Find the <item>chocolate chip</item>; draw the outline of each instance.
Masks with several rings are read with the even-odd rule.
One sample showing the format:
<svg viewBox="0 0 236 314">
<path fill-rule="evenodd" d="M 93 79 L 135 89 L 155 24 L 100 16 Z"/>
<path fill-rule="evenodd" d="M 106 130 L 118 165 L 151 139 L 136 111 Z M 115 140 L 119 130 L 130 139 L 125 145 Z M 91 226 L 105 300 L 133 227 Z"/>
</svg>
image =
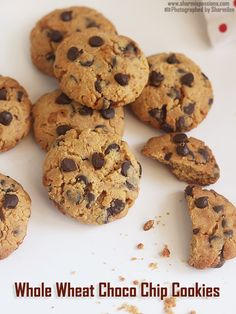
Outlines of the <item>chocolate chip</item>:
<svg viewBox="0 0 236 314">
<path fill-rule="evenodd" d="M 180 63 L 178 59 L 177 59 L 175 54 L 171 54 L 166 60 L 167 63 L 172 64 L 179 64 Z"/>
<path fill-rule="evenodd" d="M 84 116 L 88 116 L 88 115 L 92 116 L 93 114 L 93 109 L 84 105 L 81 105 L 79 109 L 79 111 L 80 115 Z"/>
<path fill-rule="evenodd" d="M 98 77 L 94 84 L 95 88 L 95 90 L 99 93 L 103 92 L 102 91 L 102 87 L 101 84 L 102 80 L 99 78 Z"/>
<path fill-rule="evenodd" d="M 62 33 L 56 30 L 52 30 L 47 33 L 47 34 L 51 41 L 58 43 L 62 41 L 63 39 L 63 35 L 61 34 Z"/>
<path fill-rule="evenodd" d="M 92 66 L 94 62 L 94 60 L 89 60 L 87 61 L 80 61 L 81 66 L 88 67 Z"/>
<path fill-rule="evenodd" d="M 65 135 L 67 131 L 69 131 L 71 128 L 71 126 L 67 125 L 61 125 L 56 128 L 56 132 L 58 136 L 63 135 Z"/>
<path fill-rule="evenodd" d="M 24 95 L 24 92 L 22 91 L 18 91 L 17 94 L 17 101 L 20 102 L 21 102 Z"/>
<path fill-rule="evenodd" d="M 47 56 L 45 56 L 47 61 L 49 61 L 54 62 L 55 60 L 55 53 L 54 52 L 50 52 L 45 55 Z"/>
<path fill-rule="evenodd" d="M 211 105 L 212 105 L 214 100 L 212 99 L 214 98 L 210 98 L 208 101 L 208 104 Z"/>
<path fill-rule="evenodd" d="M 176 100 L 180 100 L 181 98 L 181 92 L 180 90 L 173 87 L 172 86 L 167 94 L 167 96 L 168 96 L 173 99 Z"/>
<path fill-rule="evenodd" d="M 80 175 L 76 177 L 76 182 L 81 183 L 79 182 L 86 184 L 84 185 L 88 185 L 89 182 L 87 177 L 83 175 Z"/>
<path fill-rule="evenodd" d="M 57 100 L 55 100 L 57 104 L 59 104 L 66 105 L 71 103 L 72 101 L 66 94 L 62 93 L 55 99 Z"/>
<path fill-rule="evenodd" d="M 132 165 L 131 161 L 128 160 L 124 162 L 123 163 L 121 167 L 121 173 L 122 175 L 127 177 L 128 175 L 128 171 L 129 169 Z"/>
<path fill-rule="evenodd" d="M 205 160 L 207 163 L 209 160 L 209 154 L 207 150 L 205 149 L 200 148 L 199 147 L 198 152 Z"/>
<path fill-rule="evenodd" d="M 195 108 L 195 103 L 189 103 L 188 105 L 184 106 L 183 110 L 184 112 L 185 113 L 189 115 L 190 115 L 194 112 Z"/>
<path fill-rule="evenodd" d="M 72 11 L 65 11 L 61 13 L 60 17 L 62 21 L 67 22 L 72 20 Z"/>
<path fill-rule="evenodd" d="M 180 79 L 181 84 L 185 85 L 189 87 L 192 87 L 192 84 L 194 80 L 194 75 L 191 73 L 186 73 L 188 74 L 183 75 Z"/>
<path fill-rule="evenodd" d="M 87 21 L 86 26 L 88 28 L 94 27 L 99 28 L 100 26 L 100 25 L 96 23 L 97 22 L 89 18 L 86 18 Z"/>
<path fill-rule="evenodd" d="M 125 205 L 125 204 L 122 200 L 118 199 L 113 199 L 111 203 L 109 208 L 107 209 L 109 213 L 113 216 L 119 214 L 123 209 L 124 211 Z"/>
<path fill-rule="evenodd" d="M 170 152 L 168 153 L 166 153 L 164 157 L 165 160 L 168 161 L 170 160 L 173 154 Z"/>
<path fill-rule="evenodd" d="M 62 160 L 61 163 L 61 168 L 64 172 L 68 172 L 75 171 L 77 167 L 76 168 L 76 164 L 74 160 L 72 159 L 66 158 Z"/>
<path fill-rule="evenodd" d="M 112 57 L 111 60 L 111 65 L 113 69 L 117 64 L 117 60 L 116 57 Z"/>
<path fill-rule="evenodd" d="M 5 194 L 3 201 L 3 207 L 5 208 L 12 209 L 16 208 L 17 205 L 19 201 L 18 196 L 14 194 Z"/>
<path fill-rule="evenodd" d="M 124 52 L 127 53 L 132 53 L 136 55 L 137 55 L 139 50 L 135 44 L 136 43 L 131 42 L 125 47 Z"/>
<path fill-rule="evenodd" d="M 136 188 L 128 181 L 125 182 L 125 183 L 129 190 L 133 190 Z"/>
<path fill-rule="evenodd" d="M 221 224 L 224 229 L 227 225 L 227 220 L 225 219 L 223 219 L 221 223 Z"/>
<path fill-rule="evenodd" d="M 177 144 L 176 151 L 179 156 L 187 156 L 189 153 L 190 152 L 188 147 L 187 144 L 179 144 L 178 146 Z"/>
<path fill-rule="evenodd" d="M 106 109 L 103 109 L 100 111 L 101 115 L 104 119 L 110 119 L 114 118 L 115 114 L 115 111 L 113 107 L 110 107 Z"/>
<path fill-rule="evenodd" d="M 119 85 L 124 86 L 128 85 L 130 76 L 126 74 L 120 73 L 116 73 L 118 74 L 115 74 L 114 78 Z"/>
<path fill-rule="evenodd" d="M 141 178 L 142 174 L 142 166 L 139 161 L 137 162 L 139 166 L 139 178 Z"/>
<path fill-rule="evenodd" d="M 164 123 L 164 120 L 165 122 L 167 112 L 166 107 L 168 106 L 164 105 L 159 109 L 160 108 L 156 108 L 149 110 L 149 115 L 154 118 L 157 119 L 160 124 Z"/>
<path fill-rule="evenodd" d="M 98 152 L 94 153 L 93 153 L 91 161 L 92 161 L 92 164 L 95 170 L 99 170 L 100 169 L 104 166 L 105 162 L 105 161 L 104 157 L 102 153 L 96 153 Z"/>
<path fill-rule="evenodd" d="M 159 87 L 164 79 L 165 78 L 164 75 L 163 76 L 160 72 L 152 71 L 151 71 L 149 75 L 149 85 L 156 87 Z"/>
<path fill-rule="evenodd" d="M 0 100 L 7 100 L 7 90 L 5 88 L 1 88 L 0 91 Z"/>
<path fill-rule="evenodd" d="M 224 206 L 222 205 L 216 205 L 218 206 L 214 206 L 213 209 L 216 213 L 218 213 L 224 210 Z"/>
<path fill-rule="evenodd" d="M 224 235 L 227 237 L 232 237 L 234 233 L 233 230 L 226 230 L 225 232 L 224 230 Z"/>
<path fill-rule="evenodd" d="M 192 198 L 193 194 L 193 190 L 194 186 L 192 186 L 188 185 L 185 189 L 185 193 L 187 196 L 191 196 Z"/>
<path fill-rule="evenodd" d="M 0 113 L 0 124 L 7 126 L 10 125 L 11 121 L 12 121 L 13 117 L 11 113 L 7 111 L 4 111 Z"/>
<path fill-rule="evenodd" d="M 224 255 L 224 246 L 223 246 L 219 255 L 219 258 L 220 260 L 218 264 L 213 267 L 215 268 L 219 268 L 223 266 L 225 262 Z"/>
<path fill-rule="evenodd" d="M 184 143 L 188 142 L 188 136 L 186 134 L 182 133 L 177 133 L 179 134 L 175 134 L 172 139 L 173 142 L 177 144 Z"/>
<path fill-rule="evenodd" d="M 208 197 L 203 197 L 205 196 L 198 198 L 195 200 L 195 205 L 199 208 L 204 208 L 208 206 Z"/>
<path fill-rule="evenodd" d="M 161 126 L 160 126 L 162 130 L 168 133 L 170 133 L 174 131 L 173 127 L 171 127 L 168 123 L 164 122 L 166 123 L 161 124 Z"/>
<path fill-rule="evenodd" d="M 199 233 L 200 229 L 201 228 L 197 228 L 193 229 L 193 234 L 195 234 L 195 235 Z"/>
<path fill-rule="evenodd" d="M 86 197 L 88 202 L 86 206 L 88 208 L 90 208 L 92 206 L 92 202 L 93 203 L 95 199 L 95 195 L 93 193 L 89 192 L 86 194 Z"/>
<path fill-rule="evenodd" d="M 215 235 L 210 235 L 208 239 L 210 243 L 213 241 L 220 239 L 219 238 L 219 236 Z"/>
<path fill-rule="evenodd" d="M 176 130 L 179 131 L 183 130 L 185 127 L 185 118 L 186 117 L 182 116 L 176 121 Z"/>
<path fill-rule="evenodd" d="M 82 48 L 80 51 L 77 47 L 72 46 L 74 47 L 70 47 L 67 52 L 67 57 L 70 61 L 74 61 L 78 59 L 83 53 L 83 52 Z"/>
<path fill-rule="evenodd" d="M 101 37 L 97 36 L 92 36 L 94 37 L 90 37 L 89 41 L 89 45 L 92 47 L 99 47 L 103 45 L 104 43 L 104 41 Z"/>
<path fill-rule="evenodd" d="M 105 151 L 105 155 L 109 154 L 112 150 L 117 151 L 117 153 L 120 149 L 120 146 L 118 144 L 114 143 L 111 144 L 107 147 Z"/>
</svg>

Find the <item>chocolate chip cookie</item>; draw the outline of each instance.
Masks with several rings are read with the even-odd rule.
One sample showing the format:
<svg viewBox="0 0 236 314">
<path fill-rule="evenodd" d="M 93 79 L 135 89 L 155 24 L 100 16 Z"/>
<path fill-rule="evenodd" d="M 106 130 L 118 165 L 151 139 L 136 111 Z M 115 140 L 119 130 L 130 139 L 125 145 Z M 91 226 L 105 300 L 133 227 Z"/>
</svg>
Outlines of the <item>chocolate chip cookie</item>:
<svg viewBox="0 0 236 314">
<path fill-rule="evenodd" d="M 160 129 L 166 132 L 178 132 L 189 131 L 195 127 L 205 118 L 209 111 L 213 102 L 213 93 L 210 81 L 207 77 L 195 63 L 184 55 L 179 53 L 161 53 L 149 57 L 148 59 L 150 70 L 148 83 L 141 94 L 131 106 L 131 109 L 140 120 L 149 124 L 155 128 Z"/>
<path fill-rule="evenodd" d="M 5 258 L 18 248 L 18 247 L 23 241 L 27 231 L 27 226 L 31 211 L 30 209 L 31 203 L 30 197 L 20 184 L 15 181 L 9 177 L 2 174 L 0 174 L 0 259 Z"/>
<path fill-rule="evenodd" d="M 135 100 L 140 94 L 147 82 L 148 78 L 148 64 L 144 55 L 136 43 L 132 40 L 126 37 L 105 33 L 95 29 L 91 29 L 80 33 L 74 33 L 60 44 L 56 52 L 56 59 L 54 65 L 54 70 L 56 78 L 58 78 L 61 89 L 65 93 L 71 98 L 89 107 L 96 109 L 106 109 L 112 105 L 117 106 L 123 106 Z"/>
<path fill-rule="evenodd" d="M 27 135 L 30 129 L 30 125 L 31 103 L 29 99 L 28 95 L 24 88 L 15 80 L 9 77 L 0 76 L 0 152 L 8 150 L 12 148 L 23 138 Z"/>
<path fill-rule="evenodd" d="M 116 108 L 110 107 L 99 111 L 83 105 L 71 100 L 71 99 L 59 90 L 56 90 L 43 96 L 39 99 L 33 107 L 34 131 L 35 139 L 44 150 L 48 150 L 57 137 L 65 134 L 69 129 L 76 128 L 81 131 L 87 128 L 105 128 L 109 131 L 118 135 L 122 136 L 124 128 L 124 111 L 122 107 Z"/>
<path fill-rule="evenodd" d="M 208 145 L 207 147 L 204 142 L 196 138 L 190 137 L 183 133 L 173 133 L 171 134 L 166 134 L 162 136 L 151 138 L 146 144 L 142 150 L 142 152 L 145 156 L 150 157 L 168 166 L 170 170 L 179 180 L 201 185 L 207 185 L 215 183 L 218 179 L 220 175 L 220 171 L 214 156 Z"/>
<path fill-rule="evenodd" d="M 236 207 L 226 199 L 226 198 L 212 190 L 205 190 L 198 186 L 188 186 L 185 191 L 186 198 L 189 212 L 192 223 L 193 232 L 189 262 L 191 266 L 201 269 L 209 267 L 220 267 L 223 265 L 224 261 L 236 257 Z"/>
<path fill-rule="evenodd" d="M 113 24 L 100 13 L 93 9 L 85 7 L 79 7 L 75 6 L 67 8 L 54 10 L 54 11 L 48 14 L 39 20 L 33 29 L 30 36 L 31 44 L 31 56 L 33 62 L 37 68 L 46 74 L 54 76 L 53 69 L 53 64 L 55 60 L 55 52 L 58 46 L 64 39 L 74 32 L 81 32 L 89 28 L 93 28 L 107 32 L 116 33 L 116 30 Z"/>
<path fill-rule="evenodd" d="M 65 134 L 57 138 L 47 154 L 44 164 L 43 177 L 43 183 L 47 189 L 50 198 L 62 212 L 86 224 L 104 224 L 125 216 L 137 197 L 139 190 L 139 182 L 141 174 L 141 167 L 126 143 L 118 136 L 102 129 L 86 129 L 80 133 L 76 129 L 72 129 Z"/>
</svg>

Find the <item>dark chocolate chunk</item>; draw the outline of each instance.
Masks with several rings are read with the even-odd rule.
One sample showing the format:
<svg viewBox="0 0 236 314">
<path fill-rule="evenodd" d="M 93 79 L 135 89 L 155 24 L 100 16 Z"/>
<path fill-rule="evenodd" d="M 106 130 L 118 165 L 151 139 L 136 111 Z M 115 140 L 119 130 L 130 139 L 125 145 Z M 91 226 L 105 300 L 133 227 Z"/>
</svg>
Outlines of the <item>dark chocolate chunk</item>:
<svg viewBox="0 0 236 314">
<path fill-rule="evenodd" d="M 204 208 L 208 206 L 208 197 L 203 197 L 205 196 L 198 198 L 195 200 L 195 203 L 196 207 L 200 208 Z"/>
<path fill-rule="evenodd" d="M 50 52 L 45 55 L 47 56 L 45 56 L 47 61 L 54 62 L 55 60 L 55 53 L 54 52 Z"/>
<path fill-rule="evenodd" d="M 102 153 L 94 152 L 96 153 L 93 153 L 91 161 L 93 166 L 95 170 L 99 170 L 100 169 L 104 166 L 105 162 L 105 161 L 104 157 Z"/>
<path fill-rule="evenodd" d="M 185 189 L 185 193 L 187 196 L 191 196 L 192 198 L 193 194 L 193 190 L 194 186 L 192 186 L 188 185 Z"/>
<path fill-rule="evenodd" d="M 74 47 L 70 47 L 67 52 L 67 56 L 68 60 L 73 61 L 77 60 L 83 53 L 83 52 L 82 48 L 80 51 L 77 47 L 73 46 Z"/>
<path fill-rule="evenodd" d="M 136 43 L 131 42 L 125 47 L 124 52 L 127 53 L 132 53 L 136 55 L 137 55 L 139 50 L 135 44 Z"/>
<path fill-rule="evenodd" d="M 188 142 L 188 136 L 186 134 L 182 133 L 178 133 L 174 135 L 172 139 L 173 142 L 177 144 L 184 143 Z"/>
<path fill-rule="evenodd" d="M 0 100 L 7 100 L 7 90 L 5 88 L 1 88 L 0 91 Z"/>
<path fill-rule="evenodd" d="M 89 28 L 94 27 L 99 28 L 100 26 L 101 25 L 97 24 L 95 20 L 88 18 L 86 18 L 86 27 Z"/>
<path fill-rule="evenodd" d="M 71 128 L 71 126 L 67 125 L 61 125 L 56 128 L 56 132 L 58 136 L 63 135 L 65 135 L 67 131 L 69 131 Z"/>
<path fill-rule="evenodd" d="M 167 112 L 166 107 L 168 106 L 164 105 L 159 109 L 160 108 L 154 108 L 150 110 L 149 111 L 149 115 L 154 118 L 157 119 L 160 124 L 164 123 L 164 122 L 166 118 L 166 114 Z"/>
<path fill-rule="evenodd" d="M 195 234 L 195 235 L 199 233 L 200 229 L 201 228 L 197 228 L 193 229 L 193 234 Z"/>
<path fill-rule="evenodd" d="M 7 111 L 4 111 L 0 112 L 0 124 L 7 126 L 11 124 L 10 123 L 12 122 L 13 117 L 11 113 Z"/>
<path fill-rule="evenodd" d="M 227 230 L 225 231 L 224 232 L 224 236 L 228 237 L 232 237 L 234 234 L 233 230 Z"/>
<path fill-rule="evenodd" d="M 17 94 L 17 101 L 20 102 L 21 102 L 24 95 L 24 92 L 22 91 L 18 91 Z"/>
<path fill-rule="evenodd" d="M 207 150 L 202 148 L 200 148 L 199 147 L 198 152 L 205 160 L 207 163 L 209 160 L 209 154 Z"/>
<path fill-rule="evenodd" d="M 61 163 L 61 168 L 64 172 L 68 172 L 75 171 L 77 169 L 75 161 L 72 159 L 66 158 L 62 160 Z"/>
<path fill-rule="evenodd" d="M 124 162 L 123 163 L 121 167 L 121 173 L 122 175 L 127 177 L 128 175 L 128 171 L 129 169 L 132 165 L 131 161 L 128 160 Z"/>
<path fill-rule="evenodd" d="M 166 60 L 167 63 L 172 64 L 179 64 L 180 63 L 178 59 L 177 59 L 175 54 L 171 54 Z"/>
<path fill-rule="evenodd" d="M 89 60 L 87 61 L 80 61 L 81 66 L 88 67 L 92 66 L 94 62 L 94 60 Z"/>
<path fill-rule="evenodd" d="M 164 79 L 165 78 L 164 75 L 163 76 L 160 72 L 152 71 L 151 71 L 149 75 L 149 85 L 157 87 L 159 87 Z"/>
<path fill-rule="evenodd" d="M 94 36 L 90 38 L 89 41 L 89 45 L 92 47 L 99 47 L 103 45 L 104 44 L 104 40 L 99 36 Z"/>
<path fill-rule="evenodd" d="M 17 205 L 19 201 L 18 196 L 14 194 L 5 194 L 3 201 L 3 207 L 8 209 L 12 209 L 16 208 Z"/>
<path fill-rule="evenodd" d="M 190 152 L 188 147 L 187 144 L 179 144 L 178 146 L 177 144 L 176 151 L 179 156 L 187 156 L 189 153 Z"/>
<path fill-rule="evenodd" d="M 190 115 L 194 112 L 195 108 L 195 103 L 189 103 L 189 104 L 184 106 L 183 109 L 184 113 L 188 114 L 189 115 Z"/>
<path fill-rule="evenodd" d="M 94 87 L 95 85 L 95 90 L 99 93 L 103 92 L 102 91 L 102 85 L 101 84 L 102 80 L 100 78 L 96 78 L 98 79 L 95 81 Z"/>
<path fill-rule="evenodd" d="M 83 116 L 88 116 L 88 115 L 92 116 L 93 114 L 93 109 L 84 105 L 81 105 L 79 109 L 79 114 Z"/>
<path fill-rule="evenodd" d="M 181 131 L 184 130 L 185 126 L 185 116 L 181 116 L 181 118 L 180 116 L 176 122 L 176 129 L 177 131 Z"/>
<path fill-rule="evenodd" d="M 221 224 L 224 229 L 227 225 L 227 220 L 225 219 L 223 219 L 221 223 Z"/>
<path fill-rule="evenodd" d="M 128 181 L 125 182 L 125 183 L 129 190 L 134 190 L 135 188 L 133 184 L 132 184 Z"/>
<path fill-rule="evenodd" d="M 65 11 L 61 13 L 60 18 L 62 21 L 67 22 L 72 20 L 72 11 Z"/>
<path fill-rule="evenodd" d="M 167 92 L 167 96 L 168 96 L 173 99 L 175 100 L 179 99 L 177 100 L 180 100 L 182 96 L 181 94 L 181 91 L 178 89 L 174 87 L 171 87 L 168 93 Z"/>
<path fill-rule="evenodd" d="M 106 109 L 103 109 L 100 111 L 101 115 L 104 119 L 110 119 L 114 118 L 115 114 L 115 112 L 114 108 L 110 107 Z"/>
<path fill-rule="evenodd" d="M 212 234 L 214 235 L 210 235 L 208 239 L 210 243 L 213 241 L 220 239 L 219 238 L 219 236 Z"/>
<path fill-rule="evenodd" d="M 120 149 L 120 146 L 118 144 L 114 143 L 111 144 L 107 147 L 105 151 L 105 155 L 109 154 L 112 150 L 117 151 L 117 153 Z"/>
<path fill-rule="evenodd" d="M 76 182 L 80 183 L 80 182 L 85 184 L 86 186 L 89 182 L 87 177 L 83 175 L 80 175 L 76 177 Z"/>
<path fill-rule="evenodd" d="M 86 194 L 86 197 L 88 202 L 86 206 L 88 208 L 89 208 L 93 205 L 92 204 L 95 200 L 95 195 L 93 193 L 89 192 Z"/>
<path fill-rule="evenodd" d="M 162 130 L 168 133 L 170 133 L 174 131 L 173 127 L 171 127 L 168 123 L 164 122 L 166 123 L 161 124 L 161 126 L 160 126 Z"/>
<path fill-rule="evenodd" d="M 194 75 L 191 73 L 186 73 L 188 74 L 183 75 L 180 79 L 181 84 L 185 85 L 189 87 L 192 87 L 192 84 L 194 80 Z"/>
<path fill-rule="evenodd" d="M 109 213 L 113 216 L 114 216 L 118 214 L 123 210 L 124 210 L 125 206 L 125 204 L 122 200 L 118 199 L 113 199 L 111 203 L 109 208 L 107 209 Z"/>
<path fill-rule="evenodd" d="M 118 73 L 114 75 L 114 77 L 116 81 L 119 85 L 124 86 L 128 85 L 130 76 L 126 74 L 120 73 Z"/>
<path fill-rule="evenodd" d="M 66 105 L 71 103 L 72 101 L 66 94 L 62 93 L 55 99 L 57 100 L 55 100 L 57 104 L 59 104 Z"/>
<path fill-rule="evenodd" d="M 173 154 L 170 152 L 168 153 L 166 153 L 164 157 L 165 160 L 168 161 L 170 160 Z"/>
<path fill-rule="evenodd" d="M 212 105 L 214 100 L 215 99 L 211 98 L 208 100 L 208 104 L 211 105 Z"/>
<path fill-rule="evenodd" d="M 138 160 L 137 162 L 139 166 L 139 178 L 141 178 L 142 174 L 142 166 L 140 162 Z"/>
<path fill-rule="evenodd" d="M 216 213 L 222 212 L 224 210 L 224 206 L 222 205 L 216 205 L 218 206 L 214 206 L 213 209 Z"/>
<path fill-rule="evenodd" d="M 56 30 L 50 30 L 47 34 L 51 41 L 58 43 L 62 41 L 63 40 L 63 36 L 62 33 Z"/>
</svg>

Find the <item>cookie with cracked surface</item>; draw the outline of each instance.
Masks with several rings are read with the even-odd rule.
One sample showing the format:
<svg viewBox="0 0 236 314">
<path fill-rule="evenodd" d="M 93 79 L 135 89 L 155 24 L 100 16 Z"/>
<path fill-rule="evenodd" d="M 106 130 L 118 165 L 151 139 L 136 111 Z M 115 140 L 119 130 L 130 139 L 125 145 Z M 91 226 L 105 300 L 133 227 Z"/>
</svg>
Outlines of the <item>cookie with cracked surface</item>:
<svg viewBox="0 0 236 314">
<path fill-rule="evenodd" d="M 0 174 L 0 259 L 3 259 L 9 256 L 12 252 L 16 250 L 23 241 L 27 231 L 27 226 L 31 211 L 30 209 L 31 203 L 30 197 L 27 193 L 19 183 L 7 176 Z"/>
<path fill-rule="evenodd" d="M 152 138 L 147 142 L 142 150 L 142 152 L 145 156 L 150 157 L 168 166 L 170 170 L 179 180 L 201 185 L 207 185 L 215 183 L 218 179 L 220 175 L 220 171 L 214 156 L 208 145 L 207 147 L 204 142 L 196 138 L 190 137 L 183 133 L 172 133 L 170 134 L 166 134 L 162 136 Z"/>
<path fill-rule="evenodd" d="M 63 135 L 70 129 L 75 128 L 81 131 L 87 128 L 104 128 L 111 132 L 121 136 L 123 135 L 124 125 L 124 111 L 122 107 L 116 108 L 110 107 L 103 110 L 94 110 L 90 108 L 73 101 L 67 96 L 59 90 L 56 90 L 41 97 L 33 107 L 34 133 L 36 141 L 44 150 L 48 150 L 58 136 Z"/>
<path fill-rule="evenodd" d="M 56 59 L 54 65 L 55 76 L 59 79 L 59 83 L 62 90 L 65 93 L 71 98 L 89 107 L 96 109 L 104 109 L 111 105 L 118 106 L 123 106 L 135 100 L 140 94 L 147 82 L 148 78 L 148 64 L 146 59 L 139 47 L 134 41 L 127 37 L 104 33 L 95 29 L 91 29 L 80 33 L 74 33 L 60 44 L 56 52 Z"/>
<path fill-rule="evenodd" d="M 236 207 L 224 197 L 213 190 L 207 190 L 197 186 L 189 186 L 185 189 L 185 193 L 189 212 L 192 223 L 193 232 L 191 246 L 191 251 L 189 259 L 189 264 L 194 267 L 201 269 L 209 267 L 221 267 L 224 263 L 224 261 L 234 258 L 236 255 Z"/>
<path fill-rule="evenodd" d="M 53 64 L 55 60 L 55 52 L 58 46 L 64 38 L 75 32 L 80 32 L 90 28 L 93 28 L 107 32 L 116 33 L 116 29 L 112 23 L 100 13 L 93 9 L 86 7 L 73 6 L 75 7 L 72 7 L 54 10 L 39 20 L 31 32 L 30 38 L 31 42 L 31 54 L 32 60 L 36 67 L 43 72 L 51 76 L 54 76 L 53 68 Z"/>
<path fill-rule="evenodd" d="M 0 152 L 6 151 L 12 148 L 23 138 L 29 133 L 31 121 L 31 103 L 29 99 L 28 95 L 24 88 L 15 80 L 9 77 L 0 76 Z"/>
<path fill-rule="evenodd" d="M 131 109 L 140 120 L 151 125 L 153 128 L 161 129 L 166 132 L 183 132 L 188 131 L 194 128 L 205 118 L 209 111 L 213 102 L 213 93 L 211 84 L 208 78 L 202 73 L 200 68 L 191 60 L 184 55 L 179 53 L 162 53 L 148 57 L 148 60 L 150 68 L 149 79 L 148 83 L 141 94 L 131 106 Z"/>
<path fill-rule="evenodd" d="M 141 167 L 126 143 L 118 136 L 100 129 L 87 129 L 81 132 L 81 133 L 73 129 L 61 136 L 54 142 L 46 156 L 43 173 L 43 183 L 47 190 L 50 198 L 62 212 L 86 224 L 104 224 L 125 216 L 137 197 L 139 190 L 139 182 L 141 174 Z"/>
</svg>

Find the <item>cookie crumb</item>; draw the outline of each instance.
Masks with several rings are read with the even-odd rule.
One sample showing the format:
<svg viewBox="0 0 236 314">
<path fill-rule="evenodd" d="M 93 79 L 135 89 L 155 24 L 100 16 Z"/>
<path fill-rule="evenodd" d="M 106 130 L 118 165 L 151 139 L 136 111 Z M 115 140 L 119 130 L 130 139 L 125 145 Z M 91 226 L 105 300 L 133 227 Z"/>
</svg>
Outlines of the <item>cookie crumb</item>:
<svg viewBox="0 0 236 314">
<path fill-rule="evenodd" d="M 148 267 L 153 270 L 157 269 L 157 263 L 155 263 L 151 262 L 151 264 L 150 262 Z"/>
<path fill-rule="evenodd" d="M 126 313 L 135 314 L 142 314 L 136 306 L 131 305 L 127 304 L 123 304 L 122 306 L 118 308 L 119 312 L 121 310 L 128 312 Z"/>
<path fill-rule="evenodd" d="M 174 314 L 174 311 L 173 313 L 172 308 L 176 307 L 176 298 L 172 297 L 168 297 L 170 298 L 165 298 L 164 301 L 164 310 L 166 314 Z"/>
<path fill-rule="evenodd" d="M 149 220 L 144 224 L 143 229 L 144 231 L 148 231 L 149 230 L 152 228 L 153 228 L 154 224 L 154 220 Z"/>
<path fill-rule="evenodd" d="M 194 310 L 193 310 L 189 313 L 192 314 L 196 314 L 198 313 Z"/>
<path fill-rule="evenodd" d="M 134 280 L 133 283 L 135 285 L 139 285 L 139 281 L 138 280 Z"/>
<path fill-rule="evenodd" d="M 123 282 L 124 280 L 125 282 L 125 277 L 121 276 L 119 276 L 119 281 Z"/>
<path fill-rule="evenodd" d="M 137 260 L 137 257 L 133 257 L 132 256 L 131 261 L 133 261 Z"/>
<path fill-rule="evenodd" d="M 137 249 L 141 249 L 140 250 L 144 248 L 144 244 L 143 243 L 139 243 L 138 245 L 137 243 L 137 247 L 136 245 Z"/>
<path fill-rule="evenodd" d="M 167 245 L 164 245 L 164 247 L 161 253 L 162 258 L 163 257 L 167 257 L 166 258 L 170 257 L 170 251 Z"/>
</svg>

